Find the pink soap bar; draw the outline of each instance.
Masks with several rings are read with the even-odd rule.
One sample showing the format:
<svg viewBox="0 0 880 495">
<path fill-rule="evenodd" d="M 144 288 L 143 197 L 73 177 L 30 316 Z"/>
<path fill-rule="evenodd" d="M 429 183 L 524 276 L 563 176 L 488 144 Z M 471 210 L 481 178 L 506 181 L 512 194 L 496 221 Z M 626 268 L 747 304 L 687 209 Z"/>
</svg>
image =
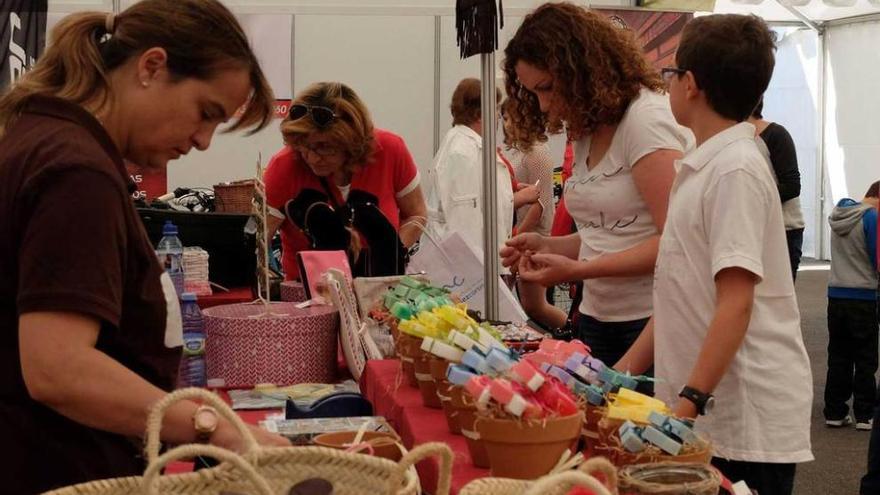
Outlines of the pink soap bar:
<svg viewBox="0 0 880 495">
<path fill-rule="evenodd" d="M 503 378 L 499 378 L 492 381 L 489 388 L 492 398 L 498 403 L 503 405 L 506 411 L 517 417 L 532 418 L 536 418 L 545 416 L 542 407 L 532 399 L 527 399 L 520 391 L 528 391 L 524 387 Z"/>
<path fill-rule="evenodd" d="M 547 409 L 555 412 L 564 417 L 572 415 L 578 412 L 577 402 L 567 387 L 554 377 L 549 377 L 545 383 L 535 394 L 535 398 Z"/>
<path fill-rule="evenodd" d="M 477 375 L 468 380 L 464 385 L 465 391 L 469 393 L 479 405 L 484 406 L 488 402 L 489 396 L 489 387 L 492 381 L 489 377 L 482 375 Z"/>
<path fill-rule="evenodd" d="M 523 384 L 516 382 L 510 382 L 514 392 L 518 394 L 526 400 L 526 408 L 523 414 L 523 418 L 540 418 L 545 417 L 551 412 L 535 399 L 534 392 Z"/>
<path fill-rule="evenodd" d="M 545 376 L 535 365 L 528 361 L 523 360 L 519 362 L 511 368 L 510 373 L 511 378 L 524 385 L 532 392 L 537 390 L 545 383 Z"/>
<path fill-rule="evenodd" d="M 542 364 L 548 363 L 552 365 L 555 359 L 554 355 L 545 351 L 539 350 L 522 356 L 522 360 L 527 361 L 533 364 L 536 368 L 540 368 Z"/>
<path fill-rule="evenodd" d="M 573 353 L 578 352 L 582 354 L 589 355 L 590 351 L 589 347 L 579 340 L 576 339 L 569 342 L 551 339 L 544 339 L 539 346 L 539 350 L 552 354 L 558 354 L 560 353 L 570 355 Z"/>
</svg>

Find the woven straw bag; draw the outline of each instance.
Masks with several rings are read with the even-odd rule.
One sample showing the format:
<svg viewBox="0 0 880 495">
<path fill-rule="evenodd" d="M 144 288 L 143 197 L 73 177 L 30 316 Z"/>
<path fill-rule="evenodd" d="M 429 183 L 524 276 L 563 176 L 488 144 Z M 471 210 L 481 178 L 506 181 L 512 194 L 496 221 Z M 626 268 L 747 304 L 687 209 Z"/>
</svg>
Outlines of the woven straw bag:
<svg viewBox="0 0 880 495">
<path fill-rule="evenodd" d="M 333 485 L 334 495 L 418 495 L 421 489 L 414 465 L 425 458 L 438 455 L 441 461 L 437 495 L 448 495 L 451 477 L 452 453 L 447 445 L 440 443 L 423 444 L 405 454 L 399 463 L 381 458 L 322 447 L 284 447 L 266 448 L 260 447 L 241 419 L 217 396 L 204 390 L 191 388 L 177 391 L 166 396 L 153 407 L 148 420 L 146 450 L 148 465 L 144 475 L 93 481 L 48 492 L 47 495 L 144 495 L 149 494 L 220 495 L 225 492 L 238 495 L 286 495 L 293 485 L 310 478 L 323 478 Z M 242 456 L 211 445 L 187 445 L 175 448 L 159 456 L 159 434 L 162 418 L 169 406 L 183 399 L 195 399 L 212 405 L 241 432 L 245 445 Z M 203 454 L 223 461 L 216 467 L 189 473 L 160 476 L 161 470 L 171 461 Z"/>
<path fill-rule="evenodd" d="M 533 481 L 489 477 L 473 480 L 462 488 L 458 495 L 565 495 L 574 486 L 582 486 L 590 489 L 597 495 L 617 495 L 617 472 L 615 468 L 607 459 L 599 457 L 590 459 L 582 463 L 578 469 L 552 473 Z M 606 487 L 590 474 L 597 472 L 603 473 L 608 486 Z"/>
</svg>

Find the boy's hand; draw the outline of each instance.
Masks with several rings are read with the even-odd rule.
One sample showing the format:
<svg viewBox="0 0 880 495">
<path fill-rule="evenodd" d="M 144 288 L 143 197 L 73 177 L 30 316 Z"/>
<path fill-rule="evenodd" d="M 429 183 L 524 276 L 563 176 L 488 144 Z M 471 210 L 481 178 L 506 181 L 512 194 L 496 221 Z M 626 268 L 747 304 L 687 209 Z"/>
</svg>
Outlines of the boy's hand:
<svg viewBox="0 0 880 495">
<path fill-rule="evenodd" d="M 684 398 L 679 398 L 675 408 L 673 411 L 673 415 L 678 418 L 687 418 L 694 419 L 698 417 L 698 412 L 694 403 Z"/>
<path fill-rule="evenodd" d="M 527 282 L 537 283 L 546 287 L 556 285 L 560 283 L 581 280 L 578 274 L 580 267 L 580 262 L 558 254 L 548 254 L 527 252 L 520 260 L 519 269 L 521 279 Z"/>
</svg>

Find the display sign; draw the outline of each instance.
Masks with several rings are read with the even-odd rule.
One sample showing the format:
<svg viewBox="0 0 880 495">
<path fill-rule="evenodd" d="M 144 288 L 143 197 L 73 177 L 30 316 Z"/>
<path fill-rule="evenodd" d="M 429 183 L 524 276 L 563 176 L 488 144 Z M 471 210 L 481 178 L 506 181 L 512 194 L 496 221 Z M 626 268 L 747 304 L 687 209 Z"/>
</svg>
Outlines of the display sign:
<svg viewBox="0 0 880 495">
<path fill-rule="evenodd" d="M 0 64 L 0 92 L 9 86 L 30 69 L 34 66 L 45 46 L 46 32 L 47 0 L 0 0 Z"/>
</svg>

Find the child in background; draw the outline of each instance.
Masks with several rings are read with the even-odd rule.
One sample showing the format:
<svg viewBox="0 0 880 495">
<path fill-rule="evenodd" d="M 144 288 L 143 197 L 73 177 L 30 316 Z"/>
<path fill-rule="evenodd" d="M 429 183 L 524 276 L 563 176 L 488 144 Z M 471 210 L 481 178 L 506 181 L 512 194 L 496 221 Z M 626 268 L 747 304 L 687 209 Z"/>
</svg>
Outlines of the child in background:
<svg viewBox="0 0 880 495">
<path fill-rule="evenodd" d="M 877 298 L 878 278 L 876 252 L 877 226 L 878 182 L 874 182 L 870 187 L 861 203 L 848 198 L 842 199 L 833 210 L 828 220 L 831 227 L 831 276 L 828 289 L 828 305 L 827 318 L 829 335 L 828 352 L 828 367 L 824 398 L 825 402 L 824 413 L 826 426 L 843 427 L 853 423 L 847 402 L 852 397 L 852 408 L 858 430 L 871 431 L 875 396 L 875 375 L 878 365 L 878 339 Z"/>
<path fill-rule="evenodd" d="M 789 264 L 780 201 L 770 169 L 756 146 L 754 126 L 745 122 L 769 84 L 774 65 L 774 37 L 765 23 L 755 16 L 713 15 L 694 19 L 685 28 L 676 56 L 676 66 L 661 71 L 668 83 L 672 111 L 678 123 L 692 129 L 698 146 L 679 161 L 655 272 L 654 293 L 654 317 L 642 335 L 615 367 L 640 373 L 653 363 L 659 380 L 655 385 L 657 397 L 674 406 L 676 416 L 696 418 L 695 427 L 711 439 L 715 448 L 712 463 L 732 481 L 743 480 L 762 495 L 786 495 L 792 492 L 796 463 L 812 460 L 810 433 L 812 384 L 809 360 L 801 337 L 800 320 Z"/>
</svg>

